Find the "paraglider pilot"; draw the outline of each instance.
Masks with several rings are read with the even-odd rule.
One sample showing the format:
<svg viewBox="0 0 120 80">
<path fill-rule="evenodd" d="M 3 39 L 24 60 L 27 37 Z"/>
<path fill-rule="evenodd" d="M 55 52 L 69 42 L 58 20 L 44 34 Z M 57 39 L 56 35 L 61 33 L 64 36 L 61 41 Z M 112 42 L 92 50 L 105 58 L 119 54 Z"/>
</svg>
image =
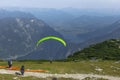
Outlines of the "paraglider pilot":
<svg viewBox="0 0 120 80">
<path fill-rule="evenodd" d="M 21 75 L 24 75 L 25 67 L 22 65 L 20 69 Z"/>
</svg>

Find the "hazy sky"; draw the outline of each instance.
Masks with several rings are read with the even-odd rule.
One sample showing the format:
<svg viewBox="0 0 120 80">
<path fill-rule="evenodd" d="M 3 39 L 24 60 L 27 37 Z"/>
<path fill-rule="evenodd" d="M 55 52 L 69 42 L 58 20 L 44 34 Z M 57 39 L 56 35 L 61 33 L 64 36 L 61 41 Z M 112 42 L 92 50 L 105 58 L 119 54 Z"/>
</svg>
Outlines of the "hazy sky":
<svg viewBox="0 0 120 80">
<path fill-rule="evenodd" d="M 101 8 L 99 9 L 105 8 L 120 9 L 120 0 L 0 0 L 0 7 L 30 7 L 45 8 L 64 8 L 68 7 L 79 8 L 90 8 L 94 9 L 98 8 L 96 9 Z"/>
</svg>

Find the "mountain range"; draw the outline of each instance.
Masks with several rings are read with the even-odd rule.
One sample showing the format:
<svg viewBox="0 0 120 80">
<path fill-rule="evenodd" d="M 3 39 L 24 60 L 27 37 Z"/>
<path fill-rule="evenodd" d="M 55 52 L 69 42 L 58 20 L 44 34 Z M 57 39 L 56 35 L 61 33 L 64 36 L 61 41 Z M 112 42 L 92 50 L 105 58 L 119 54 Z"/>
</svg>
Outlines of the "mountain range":
<svg viewBox="0 0 120 80">
<path fill-rule="evenodd" d="M 88 15 L 86 12 L 86 15 L 81 15 L 80 13 L 76 13 L 77 15 L 74 14 L 66 10 L 46 9 L 20 9 L 16 8 L 18 9 L 11 9 L 5 10 L 1 9 L 0 12 L 0 43 L 0 58 L 3 59 L 11 58 L 18 59 L 61 59 L 65 58 L 76 51 L 77 51 L 89 46 L 89 45 L 98 43 L 109 39 L 120 38 L 119 33 L 120 35 L 120 17 L 119 15 L 115 15 L 107 16 L 106 15 L 100 16 Z M 60 37 L 64 39 L 67 43 L 67 47 L 63 47 L 58 41 L 54 41 L 50 40 L 51 41 L 46 41 L 43 43 L 38 48 L 34 48 L 37 41 L 43 37 L 47 36 L 52 35 Z"/>
<path fill-rule="evenodd" d="M 68 8 L 59 9 L 49 8 L 7 8 L 7 10 L 12 11 L 21 11 L 26 13 L 30 13 L 34 15 L 36 18 L 41 19 L 45 22 L 51 27 L 64 36 L 64 38 L 72 42 L 73 43 L 81 43 L 89 39 L 89 35 L 88 37 L 89 34 L 99 31 L 102 28 L 108 27 L 108 26 L 112 25 L 112 24 L 120 19 L 120 17 L 116 12 L 116 16 L 113 12 L 113 15 L 112 13 L 108 11 L 104 11 L 103 13 L 103 11 L 91 10 L 82 9 Z M 95 33 L 98 34 L 100 33 Z"/>
<path fill-rule="evenodd" d="M 81 45 L 85 47 L 86 46 L 97 43 L 110 39 L 119 39 L 120 37 L 120 20 L 117 21 L 108 26 L 104 28 L 99 29 L 95 31 L 85 35 L 82 35 L 88 37 L 88 39 L 81 44 Z M 80 35 L 79 36 L 80 38 Z"/>
<path fill-rule="evenodd" d="M 0 50 L 1 48 L 0 54 L 0 58 L 3 59 L 7 59 L 9 58 L 16 59 L 20 57 L 22 58 L 19 59 L 23 59 L 22 57 L 27 56 L 24 58 L 29 59 L 47 59 L 60 58 L 64 58 L 66 54 L 65 53 L 67 52 L 67 48 L 66 47 L 64 48 L 62 44 L 61 44 L 57 41 L 52 40 L 48 41 L 43 42 L 45 43 L 40 44 L 40 46 L 36 48 L 36 42 L 43 37 L 49 36 L 52 35 L 60 37 L 64 39 L 62 35 L 54 30 L 55 29 L 50 28 L 47 24 L 40 20 L 35 18 L 12 17 L 7 17 L 9 18 L 4 18 L 0 19 Z M 28 55 L 32 55 L 33 56 L 28 56 Z M 61 55 L 56 55 L 59 54 Z M 54 56 L 55 55 L 57 56 Z"/>
</svg>

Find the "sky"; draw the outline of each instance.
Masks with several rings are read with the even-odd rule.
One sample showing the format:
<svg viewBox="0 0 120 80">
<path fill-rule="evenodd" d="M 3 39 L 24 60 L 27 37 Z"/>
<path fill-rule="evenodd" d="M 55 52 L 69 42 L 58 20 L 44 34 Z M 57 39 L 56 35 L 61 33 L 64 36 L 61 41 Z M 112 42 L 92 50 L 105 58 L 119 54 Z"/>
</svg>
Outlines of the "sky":
<svg viewBox="0 0 120 80">
<path fill-rule="evenodd" d="M 120 9 L 120 0 L 0 0 L 0 7 L 20 7 L 25 8 L 23 7 L 28 8 L 80 8 L 84 9 L 88 8 L 93 9 L 101 9 L 105 8 L 116 9 Z"/>
</svg>

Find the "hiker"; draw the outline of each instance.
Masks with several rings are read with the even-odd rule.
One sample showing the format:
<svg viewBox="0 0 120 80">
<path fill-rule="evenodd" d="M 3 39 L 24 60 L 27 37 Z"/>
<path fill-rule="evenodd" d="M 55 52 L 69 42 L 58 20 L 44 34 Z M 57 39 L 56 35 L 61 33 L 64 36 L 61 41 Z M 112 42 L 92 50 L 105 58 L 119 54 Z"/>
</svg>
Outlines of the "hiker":
<svg viewBox="0 0 120 80">
<path fill-rule="evenodd" d="M 53 59 L 49 60 L 50 64 L 52 64 L 53 60 L 51 60 Z"/>
<path fill-rule="evenodd" d="M 52 60 L 50 60 L 50 64 L 52 64 Z"/>
<path fill-rule="evenodd" d="M 8 68 L 11 68 L 12 66 L 12 60 L 8 60 Z"/>
<path fill-rule="evenodd" d="M 21 75 L 25 75 L 24 74 L 25 69 L 23 65 L 22 65 L 20 69 Z"/>
</svg>

